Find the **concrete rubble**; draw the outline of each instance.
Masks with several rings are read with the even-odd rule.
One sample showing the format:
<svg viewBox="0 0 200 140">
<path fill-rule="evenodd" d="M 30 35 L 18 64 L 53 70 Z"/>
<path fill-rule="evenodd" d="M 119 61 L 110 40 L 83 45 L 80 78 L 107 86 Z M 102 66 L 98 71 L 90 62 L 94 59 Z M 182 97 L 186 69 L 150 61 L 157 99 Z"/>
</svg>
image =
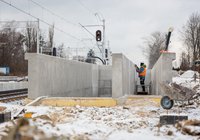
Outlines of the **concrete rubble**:
<svg viewBox="0 0 200 140">
<path fill-rule="evenodd" d="M 0 134 L 1 138 L 7 138 L 12 135 L 9 133 L 15 130 L 15 134 L 11 134 L 14 136 L 17 134 L 24 138 L 31 139 L 68 139 L 72 140 L 83 139 L 85 140 L 90 139 L 129 139 L 131 138 L 146 139 L 196 139 L 200 136 L 197 130 L 199 130 L 199 123 L 200 108 L 183 108 L 180 112 L 188 114 L 189 120 L 186 122 L 179 122 L 176 126 L 170 125 L 163 125 L 163 126 L 159 124 L 159 115 L 167 112 L 160 107 L 159 103 L 153 101 L 146 98 L 145 99 L 129 100 L 123 105 L 112 107 L 83 107 L 79 106 L 71 107 L 62 107 L 40 106 L 26 106 L 25 108 L 26 112 L 33 112 L 32 118 L 28 119 L 19 119 L 9 122 L 4 123 L 0 125 Z M 20 106 L 16 105 L 0 104 L 2 110 L 11 111 L 13 114 L 18 111 L 19 107 Z M 175 113 L 180 111 L 180 108 L 176 106 L 171 110 L 167 113 Z M 19 125 L 19 121 L 24 121 L 23 125 Z M 191 127 L 191 130 L 187 129 Z"/>
</svg>

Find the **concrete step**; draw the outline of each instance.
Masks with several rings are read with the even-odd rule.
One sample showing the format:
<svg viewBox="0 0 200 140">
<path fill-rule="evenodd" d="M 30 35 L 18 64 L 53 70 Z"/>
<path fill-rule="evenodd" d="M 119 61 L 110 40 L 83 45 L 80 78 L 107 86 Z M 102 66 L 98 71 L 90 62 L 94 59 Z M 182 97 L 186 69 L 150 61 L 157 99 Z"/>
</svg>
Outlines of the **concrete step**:
<svg viewBox="0 0 200 140">
<path fill-rule="evenodd" d="M 59 107 L 66 106 L 77 106 L 75 105 L 90 107 L 94 106 L 101 107 L 111 107 L 119 105 L 124 105 L 124 103 L 131 101 L 139 101 L 143 100 L 142 103 L 145 99 L 145 103 L 149 103 L 154 102 L 159 105 L 160 103 L 161 96 L 145 95 L 132 95 L 130 96 L 125 96 L 120 98 L 104 97 L 51 97 L 45 98 L 40 100 L 37 105 L 52 106 L 61 106 Z M 27 103 L 31 102 L 32 100 L 27 98 L 25 101 Z"/>
<path fill-rule="evenodd" d="M 106 98 L 98 97 L 100 98 L 87 97 L 89 98 L 83 97 L 70 97 L 72 98 L 68 97 L 49 97 L 51 98 L 46 98 L 42 100 L 41 100 L 40 104 L 43 105 L 60 106 L 76 106 L 76 105 L 89 107 L 89 106 L 106 107 L 110 107 L 115 106 L 117 105 L 117 101 L 115 99 L 111 98 Z"/>
</svg>

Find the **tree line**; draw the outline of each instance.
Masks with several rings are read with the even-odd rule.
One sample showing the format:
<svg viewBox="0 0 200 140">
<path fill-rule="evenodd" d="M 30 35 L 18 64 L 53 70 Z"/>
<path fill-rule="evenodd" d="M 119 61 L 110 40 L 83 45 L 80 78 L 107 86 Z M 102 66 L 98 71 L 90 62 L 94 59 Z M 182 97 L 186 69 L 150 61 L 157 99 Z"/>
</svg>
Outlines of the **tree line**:
<svg viewBox="0 0 200 140">
<path fill-rule="evenodd" d="M 11 75 L 27 75 L 28 71 L 28 62 L 24 59 L 25 55 L 26 52 L 35 53 L 37 52 L 37 34 L 39 35 L 39 46 L 46 48 L 44 47 L 52 48 L 55 46 L 54 39 L 54 25 L 49 27 L 48 38 L 49 39 L 45 39 L 44 35 L 41 30 L 39 34 L 38 34 L 37 29 L 37 28 L 32 22 L 28 22 L 26 23 L 26 27 L 27 28 L 23 29 L 16 28 L 18 23 L 14 21 L 6 23 L 5 23 L 0 30 L 0 67 L 9 67 Z M 59 54 L 61 56 L 63 56 L 63 52 L 64 44 L 62 44 L 58 46 Z"/>
<path fill-rule="evenodd" d="M 180 69 L 182 70 L 195 69 L 194 63 L 196 60 L 200 60 L 200 14 L 197 12 L 191 14 L 186 22 L 183 26 L 179 34 L 180 38 L 182 39 L 183 45 L 183 47 L 186 49 L 181 53 L 180 62 Z M 147 66 L 151 69 L 161 55 L 160 51 L 164 49 L 166 40 L 166 33 L 161 32 L 159 31 L 155 31 L 149 36 L 144 39 L 144 44 L 143 51 L 145 55 L 148 60 L 149 66 Z"/>
</svg>

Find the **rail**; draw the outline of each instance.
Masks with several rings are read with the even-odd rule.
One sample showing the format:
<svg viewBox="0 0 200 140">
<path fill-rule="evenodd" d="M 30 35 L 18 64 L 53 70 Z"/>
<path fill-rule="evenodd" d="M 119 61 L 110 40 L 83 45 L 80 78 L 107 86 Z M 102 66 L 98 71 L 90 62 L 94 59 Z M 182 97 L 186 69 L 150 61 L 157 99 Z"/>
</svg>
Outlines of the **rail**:
<svg viewBox="0 0 200 140">
<path fill-rule="evenodd" d="M 4 91 L 0 91 L 0 102 L 8 102 L 16 100 L 19 100 L 27 97 L 28 95 L 28 89 L 18 89 L 16 90 L 10 90 Z"/>
</svg>

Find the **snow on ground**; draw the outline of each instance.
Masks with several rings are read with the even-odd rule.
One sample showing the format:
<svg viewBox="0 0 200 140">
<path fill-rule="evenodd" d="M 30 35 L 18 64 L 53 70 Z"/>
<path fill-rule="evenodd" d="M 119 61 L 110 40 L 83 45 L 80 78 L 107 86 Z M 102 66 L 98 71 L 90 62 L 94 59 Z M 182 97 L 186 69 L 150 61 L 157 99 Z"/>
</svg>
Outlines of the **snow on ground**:
<svg viewBox="0 0 200 140">
<path fill-rule="evenodd" d="M 199 135 L 195 136 L 192 136 L 186 133 L 184 133 L 175 126 L 171 125 L 160 126 L 159 121 L 159 115 L 167 112 L 161 108 L 159 104 L 151 101 L 147 99 L 142 99 L 140 100 L 135 100 L 129 101 L 126 105 L 107 108 L 105 107 L 82 107 L 78 106 L 74 107 L 62 107 L 40 106 L 23 106 L 20 104 L 16 104 L 15 102 L 10 104 L 0 103 L 0 108 L 6 107 L 6 111 L 12 111 L 12 116 L 22 108 L 25 108 L 26 112 L 33 112 L 32 118 L 28 120 L 30 124 L 27 128 L 22 129 L 24 135 L 29 135 L 37 139 L 41 139 L 53 137 L 53 139 L 65 139 L 76 140 L 80 139 L 86 140 L 90 139 L 99 140 L 129 140 L 131 139 L 148 140 L 190 140 L 200 139 L 199 133 L 200 129 L 199 124 L 191 128 Z M 172 81 L 187 87 L 194 89 L 198 92 L 199 86 L 199 80 L 195 81 L 193 77 L 195 73 L 191 71 L 187 71 L 182 75 L 178 77 L 174 77 Z M 181 113 L 187 114 L 189 119 L 199 119 L 200 113 L 200 109 L 199 104 L 194 104 L 196 105 L 187 106 L 183 108 L 174 107 L 167 113 L 179 113 L 181 110 Z M 6 135 L 9 131 L 8 128 L 13 128 L 13 123 L 9 122 L 4 123 L 0 124 L 0 136 Z"/>
<path fill-rule="evenodd" d="M 200 81 L 198 77 L 199 77 L 199 73 L 191 70 L 189 70 L 185 72 L 181 75 L 177 77 L 173 77 L 172 82 L 173 82 L 180 85 L 188 88 L 193 89 L 198 93 L 200 93 Z M 195 73 L 196 75 L 197 78 L 195 80 Z"/>
<path fill-rule="evenodd" d="M 179 77 L 184 78 L 194 78 L 195 76 L 196 73 L 196 76 L 199 76 L 199 73 L 195 71 L 189 70 L 185 72 Z"/>
<path fill-rule="evenodd" d="M 144 100 L 131 101 L 125 106 L 119 106 L 107 108 L 95 107 L 82 107 L 78 106 L 74 107 L 61 107 L 39 106 L 25 106 L 26 112 L 34 112 L 32 119 L 29 119 L 30 125 L 35 127 L 39 130 L 44 133 L 45 136 L 51 137 L 55 136 L 55 139 L 68 138 L 75 139 L 78 137 L 82 139 L 88 139 L 123 140 L 137 139 L 144 140 L 153 140 L 157 139 L 159 140 L 176 139 L 180 140 L 197 139 L 197 137 L 186 135 L 183 134 L 174 127 L 169 125 L 165 126 L 159 127 L 159 115 L 166 112 L 158 104 L 148 100 L 144 98 Z M 187 113 L 189 115 L 189 119 L 198 119 L 200 115 L 200 109 L 184 108 L 183 113 Z M 12 112 L 12 115 L 24 106 L 17 105 L 5 104 L 0 104 L 1 108 L 3 106 L 7 108 L 6 110 Z M 4 123 L 0 125 L 0 135 L 3 134 L 3 131 L 6 125 L 12 125 L 9 123 Z M 170 113 L 178 112 L 178 108 L 174 108 Z M 34 130 L 32 136 L 36 136 L 37 133 Z"/>
<path fill-rule="evenodd" d="M 15 100 L 17 101 L 12 101 L 7 104 L 18 105 L 23 105 L 23 103 L 24 105 L 23 100 Z"/>
</svg>

